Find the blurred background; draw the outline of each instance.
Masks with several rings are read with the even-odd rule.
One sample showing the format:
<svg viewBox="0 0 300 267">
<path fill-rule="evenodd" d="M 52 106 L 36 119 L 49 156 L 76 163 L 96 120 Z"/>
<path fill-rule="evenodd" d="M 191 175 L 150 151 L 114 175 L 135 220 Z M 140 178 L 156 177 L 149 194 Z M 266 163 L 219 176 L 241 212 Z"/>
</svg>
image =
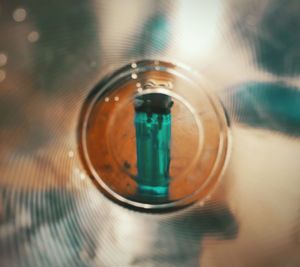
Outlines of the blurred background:
<svg viewBox="0 0 300 267">
<path fill-rule="evenodd" d="M 148 0 L 108 1 L 92 0 L 36 1 L 0 0 L 0 266 L 165 266 L 196 266 L 213 267 L 217 266 L 294 267 L 300 266 L 300 101 L 299 78 L 300 38 L 298 31 L 300 24 L 300 2 L 296 0 L 270 0 L 154 1 Z M 232 140 L 231 156 L 221 184 L 205 205 L 199 203 L 177 212 L 158 214 L 148 214 L 129 210 L 113 203 L 102 195 L 89 178 L 80 161 L 77 146 L 77 126 L 81 108 L 88 94 L 101 79 L 122 66 L 142 59 L 161 60 L 184 66 L 206 79 L 228 115 Z"/>
</svg>

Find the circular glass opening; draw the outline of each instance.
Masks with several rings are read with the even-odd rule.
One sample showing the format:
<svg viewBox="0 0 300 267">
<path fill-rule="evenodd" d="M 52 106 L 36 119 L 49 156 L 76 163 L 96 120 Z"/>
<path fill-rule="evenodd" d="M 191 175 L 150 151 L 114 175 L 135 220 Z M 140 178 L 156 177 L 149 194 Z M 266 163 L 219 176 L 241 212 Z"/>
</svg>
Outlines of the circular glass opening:
<svg viewBox="0 0 300 267">
<path fill-rule="evenodd" d="M 228 148 L 228 136 L 226 120 L 222 107 L 217 100 L 207 93 L 210 89 L 198 79 L 192 77 L 182 69 L 171 64 L 162 62 L 143 61 L 126 66 L 102 81 L 89 96 L 82 110 L 79 128 L 79 134 L 80 150 L 84 164 L 91 176 L 102 191 L 113 200 L 133 207 L 149 209 L 176 208 L 188 205 L 196 201 L 207 197 L 218 182 L 226 159 Z"/>
</svg>

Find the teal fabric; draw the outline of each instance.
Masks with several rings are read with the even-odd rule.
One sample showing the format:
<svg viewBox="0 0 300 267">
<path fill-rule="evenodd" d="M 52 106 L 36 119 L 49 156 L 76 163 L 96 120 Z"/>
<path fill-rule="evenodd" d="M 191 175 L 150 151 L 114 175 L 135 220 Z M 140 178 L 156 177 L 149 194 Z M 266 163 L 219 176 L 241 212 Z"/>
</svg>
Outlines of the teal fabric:
<svg viewBox="0 0 300 267">
<path fill-rule="evenodd" d="M 279 132 L 292 136 L 300 136 L 300 91 L 297 87 L 293 87 L 281 82 L 274 83 L 249 81 L 249 82 L 237 85 L 226 91 L 220 96 L 229 115 L 232 119 L 246 125 L 257 128 L 261 128 Z"/>
</svg>

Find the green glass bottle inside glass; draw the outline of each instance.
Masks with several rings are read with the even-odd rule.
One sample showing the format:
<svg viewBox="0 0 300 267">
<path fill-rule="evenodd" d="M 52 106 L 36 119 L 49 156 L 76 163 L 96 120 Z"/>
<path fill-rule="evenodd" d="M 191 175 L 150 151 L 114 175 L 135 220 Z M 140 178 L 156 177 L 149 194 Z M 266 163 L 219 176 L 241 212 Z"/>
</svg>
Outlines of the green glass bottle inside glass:
<svg viewBox="0 0 300 267">
<path fill-rule="evenodd" d="M 172 122 L 171 109 L 173 102 L 170 96 L 159 93 L 141 94 L 135 98 L 135 125 L 136 133 L 137 165 L 138 173 L 136 179 L 138 186 L 139 193 L 145 197 L 154 201 L 156 199 L 168 198 L 168 192 L 170 180 L 169 170 L 171 157 L 170 155 L 171 139 L 171 124 Z"/>
</svg>

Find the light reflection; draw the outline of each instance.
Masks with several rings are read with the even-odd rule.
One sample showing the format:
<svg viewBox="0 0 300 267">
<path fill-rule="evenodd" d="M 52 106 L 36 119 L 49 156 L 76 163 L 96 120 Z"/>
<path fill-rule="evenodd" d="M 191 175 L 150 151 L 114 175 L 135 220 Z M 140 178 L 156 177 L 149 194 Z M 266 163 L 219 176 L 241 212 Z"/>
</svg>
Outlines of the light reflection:
<svg viewBox="0 0 300 267">
<path fill-rule="evenodd" d="M 34 31 L 30 32 L 27 37 L 27 38 L 29 42 L 33 43 L 38 41 L 40 36 L 38 32 Z"/>
<path fill-rule="evenodd" d="M 131 75 L 132 79 L 137 79 L 137 75 L 138 74 L 134 73 Z"/>
<path fill-rule="evenodd" d="M 74 153 L 71 149 L 68 153 L 69 158 L 73 158 L 74 157 Z"/>
<path fill-rule="evenodd" d="M 6 65 L 8 59 L 6 54 L 2 53 L 0 53 L 0 67 L 2 67 Z"/>
<path fill-rule="evenodd" d="M 218 35 L 220 15 L 222 8 L 221 1 L 218 0 L 214 1 L 179 1 L 176 17 L 177 17 L 175 24 L 176 34 L 176 41 L 172 43 L 175 49 L 174 53 L 184 55 L 184 60 L 195 60 L 195 57 L 203 57 L 207 56 L 207 53 L 212 52 L 212 49 L 216 41 Z M 192 17 L 197 18 L 197 20 L 187 19 Z"/>
<path fill-rule="evenodd" d="M 0 70 L 0 82 L 4 81 L 6 77 L 6 71 L 4 70 Z"/>
<path fill-rule="evenodd" d="M 12 14 L 14 20 L 17 22 L 21 22 L 25 20 L 27 16 L 27 11 L 23 8 L 19 8 L 17 9 L 13 12 L 13 16 Z"/>
</svg>

